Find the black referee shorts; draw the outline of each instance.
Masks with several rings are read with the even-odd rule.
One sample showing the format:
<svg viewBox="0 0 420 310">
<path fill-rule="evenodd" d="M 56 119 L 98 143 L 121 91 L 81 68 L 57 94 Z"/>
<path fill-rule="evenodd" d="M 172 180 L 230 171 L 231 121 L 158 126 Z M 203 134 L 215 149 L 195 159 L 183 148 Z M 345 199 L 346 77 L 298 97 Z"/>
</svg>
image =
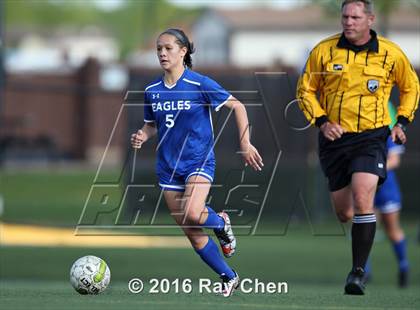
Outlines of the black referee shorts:
<svg viewBox="0 0 420 310">
<path fill-rule="evenodd" d="M 386 177 L 386 160 L 387 154 L 386 141 L 390 133 L 388 126 L 370 130 L 360 133 L 344 133 L 341 138 L 333 141 L 326 139 L 323 134 L 319 131 L 319 156 L 322 169 L 328 180 L 330 192 L 336 191 L 345 187 L 351 183 L 352 174 L 356 172 L 365 172 L 377 175 L 379 176 L 379 185 L 385 181 Z"/>
</svg>

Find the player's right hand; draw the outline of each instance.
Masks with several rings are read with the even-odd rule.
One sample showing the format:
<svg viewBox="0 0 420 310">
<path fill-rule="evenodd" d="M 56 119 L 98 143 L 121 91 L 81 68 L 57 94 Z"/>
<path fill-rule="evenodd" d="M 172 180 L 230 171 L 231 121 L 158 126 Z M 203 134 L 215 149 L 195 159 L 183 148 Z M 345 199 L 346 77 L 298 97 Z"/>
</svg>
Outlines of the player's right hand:
<svg viewBox="0 0 420 310">
<path fill-rule="evenodd" d="M 391 137 L 394 143 L 399 144 L 397 145 L 405 144 L 407 140 L 406 133 L 405 135 L 404 129 L 398 126 L 394 126 L 391 131 Z"/>
<path fill-rule="evenodd" d="M 145 142 L 146 138 L 144 132 L 140 129 L 137 131 L 138 132 L 131 135 L 131 144 L 134 149 L 140 149 L 143 143 Z"/>
<path fill-rule="evenodd" d="M 320 128 L 321 132 L 323 133 L 324 137 L 331 141 L 341 138 L 342 135 L 346 132 L 344 128 L 343 128 L 338 124 L 329 122 L 325 122 Z"/>
</svg>

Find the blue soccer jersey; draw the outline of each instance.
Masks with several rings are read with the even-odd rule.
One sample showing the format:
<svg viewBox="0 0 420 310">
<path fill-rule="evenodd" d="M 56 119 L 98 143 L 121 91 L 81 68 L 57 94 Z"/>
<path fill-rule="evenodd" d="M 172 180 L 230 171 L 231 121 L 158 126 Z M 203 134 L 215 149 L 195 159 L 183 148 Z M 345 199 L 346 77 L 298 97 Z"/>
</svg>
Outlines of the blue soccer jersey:
<svg viewBox="0 0 420 310">
<path fill-rule="evenodd" d="M 381 213 L 392 213 L 400 210 L 401 206 L 401 196 L 399 187 L 395 172 L 396 171 L 390 170 L 387 173 L 387 178 L 385 182 L 381 186 L 378 190 L 375 196 L 375 205 Z M 401 154 L 404 152 L 404 148 L 402 145 L 398 145 L 393 142 L 391 137 L 388 137 L 387 144 L 387 149 L 388 153 L 394 153 Z"/>
<path fill-rule="evenodd" d="M 175 85 L 169 86 L 164 84 L 163 77 L 146 86 L 145 93 L 144 122 L 155 122 L 158 133 L 158 149 L 157 172 L 159 176 L 164 175 L 171 176 L 171 180 L 180 176 L 185 178 L 194 171 L 203 171 L 204 167 L 215 167 L 215 158 L 213 150 L 213 132 L 211 116 L 211 109 L 218 111 L 228 100 L 231 95 L 212 79 L 185 68 L 184 72 Z M 203 172 L 203 176 L 211 172 Z M 212 181 L 212 176 L 208 178 Z"/>
</svg>

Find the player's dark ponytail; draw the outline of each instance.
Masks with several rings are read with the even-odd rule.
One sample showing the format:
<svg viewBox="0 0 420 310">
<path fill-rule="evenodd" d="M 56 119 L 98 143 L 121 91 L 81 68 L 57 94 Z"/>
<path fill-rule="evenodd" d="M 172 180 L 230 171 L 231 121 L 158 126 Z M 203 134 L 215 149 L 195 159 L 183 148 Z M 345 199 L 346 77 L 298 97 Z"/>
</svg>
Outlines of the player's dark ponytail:
<svg viewBox="0 0 420 310">
<path fill-rule="evenodd" d="M 177 44 L 181 47 L 186 47 L 187 51 L 184 57 L 184 65 L 191 69 L 192 67 L 192 59 L 191 55 L 195 52 L 194 46 L 193 44 L 186 35 L 181 29 L 171 28 L 170 28 L 160 34 L 160 36 L 164 34 L 168 34 L 174 36 L 176 39 Z"/>
</svg>

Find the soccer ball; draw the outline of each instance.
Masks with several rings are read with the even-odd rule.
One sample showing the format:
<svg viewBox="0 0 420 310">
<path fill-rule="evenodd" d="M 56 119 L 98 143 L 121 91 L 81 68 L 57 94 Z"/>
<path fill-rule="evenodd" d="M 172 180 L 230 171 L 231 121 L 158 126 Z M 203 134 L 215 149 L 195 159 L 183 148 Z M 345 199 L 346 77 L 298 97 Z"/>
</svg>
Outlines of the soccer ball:
<svg viewBox="0 0 420 310">
<path fill-rule="evenodd" d="M 105 290 L 109 284 L 111 276 L 110 270 L 104 260 L 92 255 L 88 255 L 80 258 L 75 261 L 72 266 L 70 270 L 70 280 L 71 284 L 78 293 L 83 294 L 98 294 Z"/>
</svg>

